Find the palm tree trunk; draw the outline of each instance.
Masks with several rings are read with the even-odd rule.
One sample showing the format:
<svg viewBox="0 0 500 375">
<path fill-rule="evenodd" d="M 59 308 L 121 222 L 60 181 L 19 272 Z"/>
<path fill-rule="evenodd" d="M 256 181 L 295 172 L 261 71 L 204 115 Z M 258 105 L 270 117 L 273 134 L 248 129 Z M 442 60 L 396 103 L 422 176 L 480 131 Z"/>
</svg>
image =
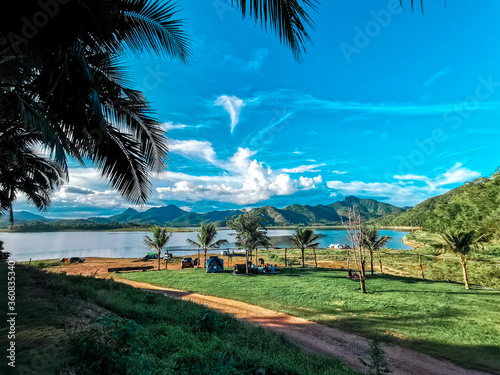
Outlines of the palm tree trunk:
<svg viewBox="0 0 500 375">
<path fill-rule="evenodd" d="M 317 268 L 317 258 L 315 248 L 313 248 L 314 258 L 315 264 L 315 268 Z"/>
<path fill-rule="evenodd" d="M 249 259 L 249 251 L 247 250 L 245 251 L 246 261 L 246 275 L 248 275 L 249 271 L 248 265 Z"/>
<path fill-rule="evenodd" d="M 305 265 L 305 249 L 303 248 L 301 248 L 302 256 L 302 266 L 304 269 Z"/>
<path fill-rule="evenodd" d="M 200 256 L 200 250 L 198 247 L 198 255 L 197 264 L 197 268 L 200 268 L 200 262 L 201 264 L 200 259 L 201 261 Z"/>
<path fill-rule="evenodd" d="M 207 253 L 207 248 L 204 248 L 204 268 L 208 267 L 207 266 L 207 259 L 206 261 Z"/>
<path fill-rule="evenodd" d="M 375 274 L 374 273 L 373 257 L 373 252 L 372 250 L 368 251 L 370 252 L 370 257 L 371 271 L 371 275 Z"/>
<path fill-rule="evenodd" d="M 160 271 L 160 260 L 161 250 L 158 250 L 158 271 Z"/>
<path fill-rule="evenodd" d="M 469 284 L 467 272 L 466 265 L 467 262 L 465 261 L 461 261 L 462 266 L 463 270 L 465 285 L 465 287 L 467 290 L 470 289 Z"/>
</svg>

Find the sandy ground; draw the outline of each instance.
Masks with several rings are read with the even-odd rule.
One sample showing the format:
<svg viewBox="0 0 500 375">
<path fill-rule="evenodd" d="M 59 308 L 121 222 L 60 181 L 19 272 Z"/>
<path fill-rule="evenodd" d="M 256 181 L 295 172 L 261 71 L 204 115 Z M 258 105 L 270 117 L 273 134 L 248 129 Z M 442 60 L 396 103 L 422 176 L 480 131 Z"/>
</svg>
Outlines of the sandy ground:
<svg viewBox="0 0 500 375">
<path fill-rule="evenodd" d="M 54 272 L 64 272 L 68 274 L 75 275 L 92 276 L 101 278 L 105 278 L 110 276 L 107 268 L 130 267 L 134 267 L 153 266 L 156 271 L 158 264 L 158 260 L 143 261 L 135 258 L 107 258 L 89 257 L 91 258 L 86 258 L 84 263 L 62 264 L 56 267 L 52 267 L 47 270 Z M 168 269 L 181 269 L 180 258 L 175 258 L 167 264 Z M 165 269 L 165 262 L 160 259 L 160 266 L 162 270 Z M 193 259 L 197 257 L 197 254 L 190 255 Z M 203 260 L 203 255 L 200 256 Z"/>
<path fill-rule="evenodd" d="M 114 277 L 116 281 L 122 282 L 138 288 L 161 293 L 171 297 L 194 302 L 234 316 L 239 319 L 261 326 L 283 335 L 300 346 L 309 351 L 338 358 L 358 370 L 367 371 L 367 367 L 361 363 L 360 358 L 366 358 L 366 352 L 369 345 L 369 339 L 338 329 L 315 323 L 310 321 L 239 301 L 155 286 L 147 283 L 137 282 Z M 428 355 L 392 344 L 386 344 L 384 349 L 394 375 L 485 375 L 489 373 L 464 369 L 448 361 L 437 359 Z M 157 261 L 144 262 L 133 259 L 88 258 L 84 264 L 66 264 L 50 269 L 51 271 L 72 274 L 101 277 L 111 277 L 106 269 L 113 267 L 142 266 L 150 265 L 157 266 Z M 168 269 L 180 269 L 180 258 L 168 264 Z M 336 267 L 335 262 L 322 262 L 321 266 Z M 164 269 L 165 264 L 162 260 L 160 268 Z"/>
</svg>

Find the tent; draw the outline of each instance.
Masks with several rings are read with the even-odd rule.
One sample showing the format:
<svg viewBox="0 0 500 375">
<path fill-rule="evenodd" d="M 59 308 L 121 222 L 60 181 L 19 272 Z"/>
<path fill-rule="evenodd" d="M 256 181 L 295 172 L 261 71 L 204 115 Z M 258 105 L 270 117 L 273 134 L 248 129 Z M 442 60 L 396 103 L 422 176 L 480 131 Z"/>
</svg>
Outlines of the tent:
<svg viewBox="0 0 500 375">
<path fill-rule="evenodd" d="M 223 260 L 217 257 L 210 257 L 207 261 L 206 272 L 209 273 L 219 273 L 224 272 L 224 267 Z"/>
</svg>

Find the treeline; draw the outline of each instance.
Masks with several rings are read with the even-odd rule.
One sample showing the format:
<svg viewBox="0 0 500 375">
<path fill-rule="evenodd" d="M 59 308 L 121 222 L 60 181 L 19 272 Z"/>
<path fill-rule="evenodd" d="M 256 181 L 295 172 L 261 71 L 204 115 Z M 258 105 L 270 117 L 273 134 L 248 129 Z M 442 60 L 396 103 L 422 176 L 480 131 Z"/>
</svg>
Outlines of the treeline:
<svg viewBox="0 0 500 375">
<path fill-rule="evenodd" d="M 69 231 L 73 230 L 82 231 L 93 231 L 126 230 L 136 231 L 142 230 L 149 231 L 151 227 L 150 225 L 139 225 L 131 223 L 96 223 L 85 221 L 70 220 L 72 221 L 60 221 L 48 223 L 44 222 L 34 222 L 19 224 L 14 226 L 10 231 L 17 232 L 48 232 Z"/>
<path fill-rule="evenodd" d="M 489 177 L 476 179 L 440 196 L 431 198 L 421 203 L 412 209 L 398 215 L 391 215 L 375 220 L 374 223 L 381 226 L 417 226 L 427 231 L 434 232 L 441 232 L 448 229 L 455 230 L 474 230 L 482 234 L 489 240 L 500 240 L 500 171 L 498 171 Z"/>
</svg>

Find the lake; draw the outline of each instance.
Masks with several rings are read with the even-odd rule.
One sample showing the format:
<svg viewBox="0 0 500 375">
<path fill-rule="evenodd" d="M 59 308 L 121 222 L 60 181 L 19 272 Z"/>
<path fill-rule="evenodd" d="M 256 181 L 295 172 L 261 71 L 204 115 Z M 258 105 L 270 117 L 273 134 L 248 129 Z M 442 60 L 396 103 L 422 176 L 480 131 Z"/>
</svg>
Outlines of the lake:
<svg viewBox="0 0 500 375">
<path fill-rule="evenodd" d="M 0 240 L 4 241 L 4 249 L 12 254 L 12 260 L 19 261 L 49 259 L 59 259 L 65 257 L 81 257 L 138 258 L 143 256 L 148 250 L 143 244 L 144 235 L 152 236 L 150 232 L 44 232 L 42 233 L 0 233 Z M 174 251 L 174 255 L 187 255 L 193 253 L 194 247 L 185 244 L 188 238 L 195 240 L 195 234 L 191 232 L 175 232 L 172 237 L 166 249 Z M 348 244 L 345 230 L 315 230 L 316 234 L 320 235 L 320 247 L 327 247 L 331 244 Z M 290 229 L 273 229 L 268 231 L 268 235 L 271 237 L 273 246 L 278 247 L 293 247 L 289 238 L 294 231 Z M 388 235 L 393 238 L 386 247 L 393 249 L 412 249 L 402 243 L 402 238 L 409 232 L 389 230 L 380 230 L 379 235 Z M 220 229 L 218 239 L 227 239 L 230 243 L 226 248 L 234 248 L 234 237 L 230 235 L 233 231 Z"/>
</svg>

